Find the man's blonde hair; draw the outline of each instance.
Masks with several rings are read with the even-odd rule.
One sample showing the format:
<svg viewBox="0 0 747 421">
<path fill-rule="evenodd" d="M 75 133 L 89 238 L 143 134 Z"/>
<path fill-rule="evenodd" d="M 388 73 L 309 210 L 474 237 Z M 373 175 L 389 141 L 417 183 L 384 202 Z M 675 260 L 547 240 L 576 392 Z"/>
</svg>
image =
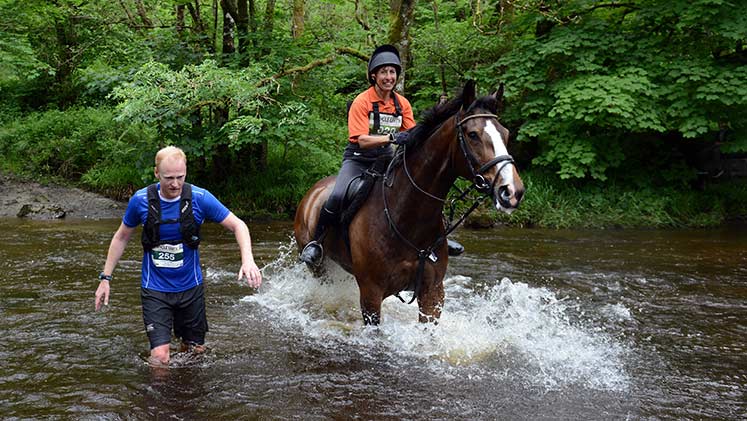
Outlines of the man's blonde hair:
<svg viewBox="0 0 747 421">
<path fill-rule="evenodd" d="M 187 164 L 187 159 L 186 155 L 181 148 L 173 146 L 168 146 L 159 150 L 155 156 L 155 165 L 158 169 L 159 164 L 166 159 L 174 157 L 182 159 Z"/>
</svg>

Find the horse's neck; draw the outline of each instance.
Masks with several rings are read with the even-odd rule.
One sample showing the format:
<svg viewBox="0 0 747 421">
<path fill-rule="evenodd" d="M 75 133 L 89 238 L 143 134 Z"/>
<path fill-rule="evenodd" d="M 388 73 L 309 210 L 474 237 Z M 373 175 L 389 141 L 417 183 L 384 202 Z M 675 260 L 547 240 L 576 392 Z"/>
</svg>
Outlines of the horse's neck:
<svg viewBox="0 0 747 421">
<path fill-rule="evenodd" d="M 396 174 L 394 189 L 397 193 L 397 208 L 416 214 L 425 219 L 436 219 L 440 224 L 442 210 L 444 203 L 430 196 L 445 199 L 456 178 L 456 174 L 452 164 L 453 146 L 454 142 L 444 141 L 452 136 L 437 132 L 416 150 L 408 153 Z M 414 184 L 409 178 L 406 172 L 405 164 Z M 453 131 L 446 128 L 441 128 L 449 132 Z M 441 137 L 440 141 L 435 137 Z"/>
</svg>

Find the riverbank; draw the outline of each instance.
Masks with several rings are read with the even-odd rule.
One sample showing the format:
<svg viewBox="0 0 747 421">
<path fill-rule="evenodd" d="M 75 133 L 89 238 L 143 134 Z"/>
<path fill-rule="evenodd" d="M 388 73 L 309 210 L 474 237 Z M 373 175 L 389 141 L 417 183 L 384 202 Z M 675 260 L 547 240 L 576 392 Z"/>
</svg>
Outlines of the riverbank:
<svg viewBox="0 0 747 421">
<path fill-rule="evenodd" d="M 41 183 L 23 179 L 9 174 L 0 174 L 0 217 L 19 217 L 33 219 L 60 219 L 64 218 L 87 219 L 121 218 L 127 203 L 117 201 L 74 187 L 48 182 Z"/>
<path fill-rule="evenodd" d="M 484 204 L 464 224 L 473 228 L 484 228 L 499 224 L 508 226 L 546 228 L 659 228 L 692 227 L 711 228 L 747 220 L 747 184 L 734 181 L 710 185 L 704 189 L 683 190 L 651 188 L 634 192 L 617 185 L 611 185 L 603 190 L 595 186 L 576 187 L 569 183 L 557 183 L 548 178 L 526 173 L 527 194 L 520 208 L 510 215 L 500 214 Z M 76 187 L 73 183 L 46 178 L 38 181 L 0 171 L 0 217 L 20 217 L 32 219 L 92 219 L 121 218 L 127 203 Z M 284 211 L 271 214 L 262 210 L 244 208 L 246 201 L 242 199 L 253 195 L 216 190 L 216 195 L 225 199 L 225 204 L 244 220 L 291 219 L 294 210 L 288 202 Z"/>
</svg>

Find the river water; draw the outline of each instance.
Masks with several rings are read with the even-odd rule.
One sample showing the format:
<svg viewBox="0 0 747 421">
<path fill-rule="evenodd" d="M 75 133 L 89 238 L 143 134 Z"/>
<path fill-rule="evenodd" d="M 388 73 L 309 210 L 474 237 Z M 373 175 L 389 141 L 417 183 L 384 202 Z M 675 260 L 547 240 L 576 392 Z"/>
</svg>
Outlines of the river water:
<svg viewBox="0 0 747 421">
<path fill-rule="evenodd" d="M 356 285 L 349 276 L 333 271 L 325 280 L 314 279 L 295 259 L 290 222 L 251 223 L 255 254 L 266 278 L 258 292 L 235 280 L 239 254 L 232 236 L 215 225 L 206 226 L 202 251 L 210 328 L 207 355 L 199 359 L 177 354 L 168 370 L 154 371 L 146 365 L 147 347 L 139 301 L 140 247 L 131 242 L 114 276 L 110 305 L 101 313 L 93 313 L 93 295 L 109 241 L 120 221 L 33 221 L 0 218 L 0 359 L 0 407 L 6 419 L 289 419 L 442 420 L 467 419 L 747 419 L 747 229 L 652 231 L 562 231 L 530 229 L 459 230 L 455 236 L 468 248 L 465 255 L 450 260 L 443 315 L 439 326 L 418 325 L 416 304 L 407 305 L 392 297 L 384 301 L 382 326 L 364 329 L 360 320 Z"/>
</svg>

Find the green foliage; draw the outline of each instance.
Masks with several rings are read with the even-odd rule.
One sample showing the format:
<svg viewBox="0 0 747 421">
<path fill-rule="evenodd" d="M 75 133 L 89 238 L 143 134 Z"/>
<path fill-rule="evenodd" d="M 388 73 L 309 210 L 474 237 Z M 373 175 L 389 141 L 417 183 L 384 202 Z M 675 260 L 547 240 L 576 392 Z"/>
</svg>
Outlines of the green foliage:
<svg viewBox="0 0 747 421">
<path fill-rule="evenodd" d="M 80 97 L 82 102 L 93 104 L 111 102 L 106 100 L 116 87 L 132 79 L 132 71 L 126 68 L 116 68 L 105 62 L 97 60 L 88 65 L 77 70 L 75 74 L 75 82 L 80 90 Z"/>
<path fill-rule="evenodd" d="M 731 130 L 733 143 L 725 145 L 726 150 L 742 150 L 745 143 L 747 115 L 742 111 L 747 103 L 747 67 L 738 60 L 744 54 L 740 46 L 745 41 L 744 17 L 731 12 L 731 3 L 716 1 L 672 2 L 665 6 L 660 2 L 638 1 L 597 7 L 592 3 L 578 1 L 545 10 L 536 9 L 516 19 L 515 28 L 522 37 L 510 51 L 498 61 L 498 68 L 509 82 L 507 92 L 512 106 L 507 116 L 510 123 L 519 126 L 519 141 L 538 142 L 540 153 L 533 163 L 553 169 L 562 179 L 590 177 L 605 181 L 610 170 L 628 163 L 634 151 L 625 144 L 636 139 L 647 139 L 650 146 L 657 142 L 657 135 L 663 137 L 675 134 L 683 138 L 704 138 L 713 141 L 721 127 Z M 541 25 L 544 33 L 536 34 Z M 704 33 L 704 26 L 713 29 Z"/>
<path fill-rule="evenodd" d="M 225 201 L 250 213 L 292 214 L 297 201 L 315 180 L 336 172 L 347 137 L 344 104 L 367 87 L 364 55 L 388 39 L 390 3 L 370 0 L 305 2 L 305 33 L 294 39 L 288 26 L 292 16 L 292 2 L 256 3 L 256 13 L 248 28 L 230 27 L 231 42 L 224 42 L 222 5 L 236 2 L 216 2 L 216 11 L 202 1 L 198 20 L 186 10 L 181 30 L 174 7 L 195 2 L 143 2 L 145 16 L 140 15 L 132 2 L 87 1 L 19 2 L 0 0 L 0 147 L 4 169 L 64 176 L 110 194 L 124 196 L 134 187 L 152 181 L 152 153 L 167 143 L 182 146 L 190 157 L 190 179 L 228 196 Z M 417 117 L 444 93 L 451 94 L 472 78 L 485 93 L 505 82 L 507 106 L 501 117 L 525 153 L 517 158 L 529 172 L 525 207 L 510 218 L 524 225 L 564 226 L 589 224 L 673 226 L 689 218 L 703 225 L 743 207 L 729 198 L 745 198 L 739 189 L 724 189 L 708 209 L 705 198 L 686 194 L 696 175 L 688 145 L 719 142 L 722 153 L 747 153 L 747 14 L 734 12 L 736 5 L 725 0 L 636 0 L 621 2 L 521 0 L 517 1 L 418 1 L 411 32 L 405 91 Z"/>
<path fill-rule="evenodd" d="M 45 73 L 51 73 L 54 71 L 48 65 L 42 62 L 35 56 L 34 51 L 27 38 L 20 35 L 7 33 L 0 31 L 0 87 L 6 86 L 12 83 L 24 80 L 31 80 L 36 78 Z"/>
<path fill-rule="evenodd" d="M 111 187 L 118 183 L 122 186 L 140 183 L 139 177 L 135 177 L 138 169 L 150 168 L 153 151 L 152 145 L 153 133 L 143 126 L 118 124 L 113 121 L 113 110 L 104 108 L 81 108 L 63 112 L 57 110 L 35 113 L 14 121 L 0 131 L 0 151 L 7 161 L 14 163 L 14 169 L 23 173 L 53 175 L 73 180 L 96 181 L 94 187 Z M 102 166 L 135 168 L 135 172 L 130 172 L 128 177 L 118 176 L 116 183 L 102 178 L 101 171 Z M 88 172 L 99 170 L 99 177 L 93 178 Z M 148 156 L 147 165 L 144 156 Z"/>
<path fill-rule="evenodd" d="M 231 204 L 231 208 L 236 214 L 257 217 L 279 217 L 284 218 L 293 217 L 298 202 L 310 186 L 320 179 L 336 172 L 339 164 L 339 156 L 318 150 L 311 152 L 298 149 L 287 152 L 281 144 L 271 144 L 268 169 L 255 174 L 238 175 L 229 179 L 223 184 L 206 185 L 226 203 Z"/>
<path fill-rule="evenodd" d="M 743 183 L 735 182 L 708 186 L 705 191 L 695 191 L 689 188 L 656 187 L 651 186 L 638 190 L 629 185 L 590 183 L 581 185 L 567 181 L 563 182 L 546 173 L 534 171 L 522 173 L 526 189 L 525 198 L 520 208 L 510 215 L 498 214 L 498 220 L 503 223 L 529 227 L 572 228 L 618 228 L 651 227 L 661 228 L 674 227 L 711 227 L 722 223 L 729 218 L 747 214 L 747 189 Z"/>
<path fill-rule="evenodd" d="M 235 149 L 240 149 L 245 143 L 259 143 L 258 135 L 263 125 L 263 119 L 258 116 L 266 105 L 267 88 L 257 86 L 257 82 L 267 71 L 260 66 L 247 67 L 238 71 L 220 67 L 212 60 L 207 60 L 198 65 L 189 65 L 177 71 L 171 70 L 167 65 L 152 61 L 144 64 L 133 76 L 133 81 L 116 87 L 110 97 L 119 103 L 117 120 L 142 123 L 156 127 L 161 137 L 169 143 L 179 144 L 198 156 L 212 156 L 215 145 L 226 144 Z M 193 118 L 198 118 L 205 129 L 206 140 L 187 136 L 195 127 Z M 211 115 L 212 110 L 223 115 Z M 230 118 L 233 123 L 223 126 Z"/>
</svg>

